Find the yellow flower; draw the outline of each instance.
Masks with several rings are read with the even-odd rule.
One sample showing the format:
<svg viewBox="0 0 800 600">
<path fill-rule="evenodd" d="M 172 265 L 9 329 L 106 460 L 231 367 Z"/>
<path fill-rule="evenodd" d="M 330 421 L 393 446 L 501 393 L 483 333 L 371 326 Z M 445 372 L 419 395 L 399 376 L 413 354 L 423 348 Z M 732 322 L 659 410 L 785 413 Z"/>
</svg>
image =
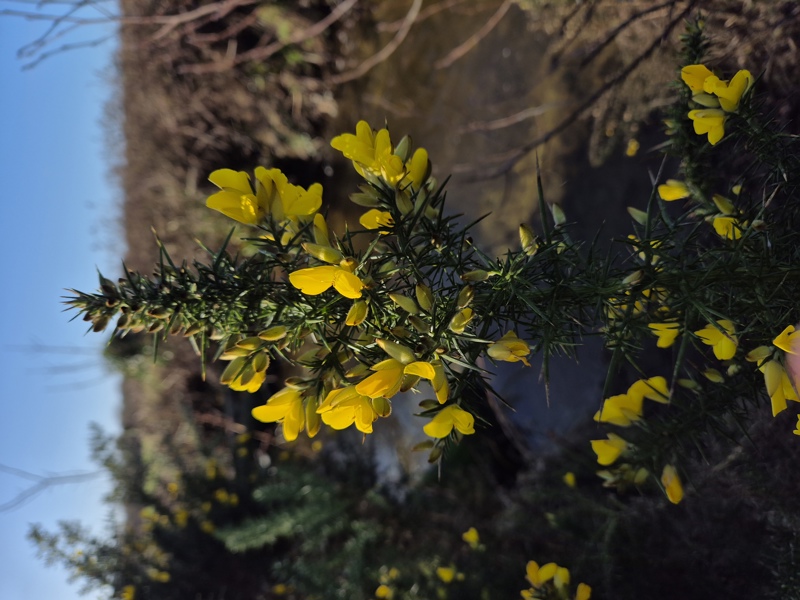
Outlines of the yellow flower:
<svg viewBox="0 0 800 600">
<path fill-rule="evenodd" d="M 364 433 L 373 433 L 373 423 L 379 416 L 374 408 L 372 400 L 367 396 L 359 394 L 355 386 L 349 386 L 341 389 L 331 390 L 315 412 L 320 414 L 324 423 L 337 430 L 345 429 L 355 423 L 357 429 Z M 389 407 L 389 412 L 380 416 L 387 416 L 392 411 Z M 381 398 L 387 405 L 389 401 Z"/>
<path fill-rule="evenodd" d="M 712 224 L 717 234 L 721 237 L 732 241 L 740 239 L 742 235 L 741 223 L 734 217 L 730 216 L 718 216 L 713 218 Z"/>
<path fill-rule="evenodd" d="M 561 590 L 568 586 L 570 581 L 570 572 L 566 567 L 562 567 L 558 566 L 556 572 L 553 579 L 556 589 Z"/>
<path fill-rule="evenodd" d="M 740 70 L 734 76 L 729 83 L 718 80 L 710 82 L 711 93 L 714 93 L 719 99 L 720 105 L 723 110 L 727 112 L 735 112 L 738 108 L 741 98 L 745 92 L 749 90 L 753 83 L 753 78 L 750 72 L 746 70 Z"/>
<path fill-rule="evenodd" d="M 640 420 L 642 413 L 642 405 L 645 398 L 664 404 L 669 403 L 669 391 L 664 377 L 658 376 L 643 380 L 639 380 L 630 386 L 627 393 L 610 397 L 604 401 L 602 408 L 594 416 L 594 420 L 598 422 L 605 422 L 624 427 L 628 426 L 633 422 Z"/>
<path fill-rule="evenodd" d="M 554 577 L 558 568 L 558 564 L 551 562 L 540 567 L 535 561 L 529 561 L 526 566 L 526 578 L 534 588 L 539 588 Z"/>
<path fill-rule="evenodd" d="M 330 143 L 333 148 L 342 152 L 345 157 L 353 161 L 355 169 L 363 176 L 368 173 L 381 178 L 392 185 L 397 185 L 405 175 L 405 167 L 401 158 L 394 154 L 388 130 L 384 128 L 375 133 L 367 122 L 362 120 L 357 123 L 355 135 L 346 133 L 335 137 Z"/>
<path fill-rule="evenodd" d="M 634 157 L 638 152 L 640 148 L 640 143 L 636 139 L 632 139 L 628 141 L 625 153 L 627 157 Z"/>
<path fill-rule="evenodd" d="M 360 217 L 359 222 L 365 229 L 386 229 L 390 228 L 395 224 L 392 215 L 387 211 L 383 211 L 376 209 L 371 209 L 365 213 Z"/>
<path fill-rule="evenodd" d="M 576 488 L 576 475 L 572 472 L 566 472 L 562 478 L 562 480 L 568 487 L 572 488 Z"/>
<path fill-rule="evenodd" d="M 371 398 L 383 397 L 390 398 L 400 391 L 403 382 L 404 376 L 409 375 L 432 380 L 436 374 L 433 365 L 427 362 L 419 361 L 404 363 L 394 358 L 390 358 L 370 367 L 374 373 L 357 384 L 356 389 L 358 393 Z"/>
<path fill-rule="evenodd" d="M 443 363 L 438 359 L 430 362 L 430 364 L 434 367 L 434 376 L 431 381 L 431 385 L 437 397 L 437 399 L 440 404 L 444 404 L 449 398 L 449 386 L 444 369 Z"/>
<path fill-rule="evenodd" d="M 292 285 L 306 295 L 318 295 L 333 287 L 343 296 L 352 299 L 361 298 L 364 284 L 359 278 L 351 272 L 339 266 L 331 265 L 326 265 L 303 269 L 290 273 L 289 278 Z"/>
<path fill-rule="evenodd" d="M 220 378 L 221 383 L 228 386 L 235 391 L 254 393 L 260 389 L 266 379 L 266 368 L 257 370 L 254 366 L 254 361 L 250 361 L 244 357 L 238 357 L 231 361 L 222 374 Z"/>
<path fill-rule="evenodd" d="M 439 567 L 436 569 L 436 573 L 440 580 L 445 583 L 448 584 L 453 581 L 456 575 L 456 569 L 452 567 Z"/>
<path fill-rule="evenodd" d="M 475 434 L 473 415 L 454 404 L 452 404 L 439 411 L 429 423 L 423 427 L 424 432 L 429 436 L 435 438 L 444 438 L 448 436 L 454 428 L 461 433 L 465 435 Z"/>
<path fill-rule="evenodd" d="M 604 402 L 602 407 L 594 416 L 594 420 L 598 422 L 603 422 L 625 427 L 636 421 L 640 420 L 642 414 L 643 396 L 629 396 L 627 393 L 608 397 Z"/>
<path fill-rule="evenodd" d="M 678 180 L 670 179 L 666 183 L 658 186 L 658 192 L 662 200 L 669 201 L 677 200 L 689 197 L 691 195 L 687 185 L 683 182 Z"/>
<path fill-rule="evenodd" d="M 795 430 L 792 432 L 796 435 L 800 436 L 800 415 L 798 415 L 798 421 L 796 425 L 795 426 Z"/>
<path fill-rule="evenodd" d="M 448 327 L 451 331 L 457 334 L 462 334 L 474 316 L 472 308 L 467 307 L 463 309 L 452 318 Z"/>
<path fill-rule="evenodd" d="M 699 64 L 689 65 L 682 68 L 681 73 L 681 78 L 694 94 L 704 91 L 704 83 L 707 78 L 713 76 L 713 74 L 706 66 Z"/>
<path fill-rule="evenodd" d="M 591 592 L 592 590 L 590 586 L 584 583 L 579 583 L 576 590 L 575 600 L 590 600 L 591 596 Z"/>
<path fill-rule="evenodd" d="M 658 339 L 657 343 L 657 347 L 662 348 L 667 348 L 672 346 L 680 332 L 680 327 L 678 323 L 674 322 L 666 322 L 664 323 L 652 323 L 648 324 L 648 328 L 651 329 Z"/>
<path fill-rule="evenodd" d="M 307 190 L 289 183 L 284 174 L 277 169 L 267 169 L 258 166 L 255 171 L 256 189 L 254 193 L 248 173 L 226 169 L 215 170 L 208 179 L 222 190 L 207 198 L 206 205 L 243 224 L 255 225 L 261 223 L 270 214 L 278 221 L 295 216 L 309 216 L 315 213 L 321 205 L 322 188 L 320 184 L 314 184 Z"/>
<path fill-rule="evenodd" d="M 478 532 L 474 527 L 470 527 L 467 531 L 462 534 L 462 539 L 473 549 L 477 549 L 479 545 L 479 536 Z"/>
<path fill-rule="evenodd" d="M 716 322 L 719 327 L 710 324 L 701 330 L 694 332 L 701 340 L 705 344 L 711 346 L 717 359 L 722 360 L 726 360 L 731 359 L 735 355 L 738 342 L 735 332 L 735 325 L 729 320 L 719 320 Z"/>
<path fill-rule="evenodd" d="M 122 588 L 121 596 L 122 600 L 134 600 L 135 596 L 135 590 L 136 592 L 135 586 L 131 585 L 127 585 Z"/>
<path fill-rule="evenodd" d="M 509 331 L 496 342 L 491 344 L 487 350 L 487 354 L 493 359 L 511 362 L 522 362 L 527 366 L 531 366 L 526 358 L 530 353 L 530 348 L 528 343 L 518 338 L 514 331 Z"/>
<path fill-rule="evenodd" d="M 597 456 L 597 460 L 600 465 L 605 466 L 611 465 L 624 452 L 628 449 L 628 444 L 624 439 L 617 435 L 609 432 L 606 440 L 591 440 L 592 449 Z"/>
<path fill-rule="evenodd" d="M 662 472 L 661 481 L 670 502 L 674 504 L 678 504 L 683 499 L 684 493 L 681 481 L 674 466 L 670 465 L 665 465 Z"/>
<path fill-rule="evenodd" d="M 800 354 L 798 351 L 798 344 L 800 341 L 800 331 L 797 331 L 793 325 L 788 325 L 772 342 L 774 345 L 787 353 L 796 355 Z"/>
<path fill-rule="evenodd" d="M 376 598 L 388 600 L 392 600 L 394 596 L 394 592 L 390 587 L 382 583 L 376 590 L 374 594 Z"/>
<path fill-rule="evenodd" d="M 725 114 L 723 110 L 717 109 L 698 109 L 689 111 L 688 116 L 692 120 L 695 133 L 699 135 L 707 134 L 709 143 L 714 146 L 721 140 L 724 135 L 724 130 Z"/>
<path fill-rule="evenodd" d="M 759 369 L 764 375 L 766 389 L 771 401 L 772 413 L 775 416 L 787 408 L 787 400 L 800 401 L 788 375 L 781 363 L 776 360 L 770 360 L 761 365 Z"/>
<path fill-rule="evenodd" d="M 305 425 L 305 414 L 302 395 L 299 390 L 289 387 L 285 387 L 269 398 L 265 405 L 255 407 L 252 411 L 252 417 L 261 422 L 275 422 L 282 423 L 284 439 L 290 442 L 295 440 Z"/>
</svg>

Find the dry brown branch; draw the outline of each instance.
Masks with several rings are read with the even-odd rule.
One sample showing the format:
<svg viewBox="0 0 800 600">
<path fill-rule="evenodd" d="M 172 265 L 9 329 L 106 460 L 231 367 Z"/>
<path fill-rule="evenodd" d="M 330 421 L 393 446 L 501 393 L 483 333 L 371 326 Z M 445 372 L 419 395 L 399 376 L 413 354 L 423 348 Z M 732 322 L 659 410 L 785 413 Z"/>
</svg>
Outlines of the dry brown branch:
<svg viewBox="0 0 800 600">
<path fill-rule="evenodd" d="M 359 66 L 354 69 L 335 76 L 330 79 L 330 83 L 336 85 L 359 78 L 377 65 L 389 58 L 402 43 L 407 36 L 420 11 L 422 4 L 422 0 L 414 0 L 410 8 L 403 21 L 402 26 L 392 40 L 377 53 L 362 62 Z"/>
<path fill-rule="evenodd" d="M 512 0 L 504 0 L 504 2 L 492 16 L 476 33 L 471 36 L 463 43 L 452 50 L 444 57 L 433 64 L 435 68 L 440 69 L 448 67 L 461 58 L 472 49 L 487 35 L 494 29 L 512 5 Z"/>
<path fill-rule="evenodd" d="M 420 23 L 437 14 L 444 11 L 474 0 L 445 0 L 421 10 L 415 22 Z M 376 29 L 381 32 L 386 32 L 388 33 L 395 32 L 400 29 L 405 21 L 405 18 L 388 23 L 381 23 L 377 24 Z"/>
<path fill-rule="evenodd" d="M 565 103 L 559 102 L 551 102 L 540 106 L 528 108 L 509 116 L 489 121 L 475 121 L 467 124 L 459 129 L 459 133 L 468 133 L 492 131 L 501 129 L 515 125 L 523 121 L 543 114 L 552 109 L 563 107 Z"/>
<path fill-rule="evenodd" d="M 236 55 L 232 57 L 227 55 L 224 59 L 208 63 L 185 65 L 179 69 L 179 73 L 206 73 L 221 72 L 229 69 L 236 65 L 248 62 L 263 61 L 290 45 L 298 44 L 318 36 L 334 23 L 340 19 L 357 4 L 358 0 L 347 0 L 333 9 L 330 14 L 313 25 L 290 36 L 287 40 L 275 42 L 267 46 L 259 46 L 241 54 Z"/>
<path fill-rule="evenodd" d="M 601 97 L 610 90 L 624 81 L 643 61 L 647 59 L 671 32 L 689 13 L 700 0 L 690 0 L 685 8 L 673 19 L 665 27 L 661 36 L 657 38 L 635 59 L 626 67 L 583 102 L 571 113 L 557 125 L 543 135 L 518 148 L 496 157 L 501 162 L 497 166 L 487 169 L 481 169 L 472 164 L 456 165 L 453 170 L 454 173 L 471 173 L 466 179 L 472 181 L 491 179 L 509 173 L 515 165 L 532 151 L 562 132 L 575 122 L 579 117 Z"/>
<path fill-rule="evenodd" d="M 244 425 L 236 422 L 228 416 L 224 415 L 219 411 L 213 412 L 195 413 L 194 418 L 197 423 L 220 429 L 226 432 L 239 435 L 245 433 L 250 433 L 253 438 L 261 442 L 265 442 L 269 443 L 274 437 L 270 434 L 265 432 L 250 430 Z"/>
</svg>

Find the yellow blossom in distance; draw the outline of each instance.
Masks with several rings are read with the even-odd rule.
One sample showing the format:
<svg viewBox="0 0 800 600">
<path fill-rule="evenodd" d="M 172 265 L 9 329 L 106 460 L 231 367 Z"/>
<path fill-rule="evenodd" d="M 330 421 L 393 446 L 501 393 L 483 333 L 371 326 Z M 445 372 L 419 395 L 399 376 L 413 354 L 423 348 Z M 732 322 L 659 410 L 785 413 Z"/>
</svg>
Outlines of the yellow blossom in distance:
<svg viewBox="0 0 800 600">
<path fill-rule="evenodd" d="M 529 561 L 526 566 L 526 578 L 534 588 L 539 588 L 554 577 L 558 568 L 558 564 L 551 562 L 540 567 L 536 561 Z"/>
<path fill-rule="evenodd" d="M 800 415 L 798 415 L 798 421 L 796 425 L 795 426 L 795 430 L 792 432 L 796 435 L 800 436 Z"/>
<path fill-rule="evenodd" d="M 374 593 L 375 597 L 381 599 L 390 600 L 394 597 L 394 593 L 392 589 L 387 585 L 381 583 Z"/>
<path fill-rule="evenodd" d="M 470 435 L 475 433 L 474 426 L 474 419 L 473 415 L 454 404 L 443 407 L 428 424 L 423 427 L 423 431 L 429 436 L 435 438 L 444 438 L 448 436 L 454 428 L 464 435 Z"/>
<path fill-rule="evenodd" d="M 680 503 L 684 495 L 682 484 L 674 466 L 670 465 L 665 465 L 662 472 L 661 481 L 670 502 L 674 504 Z"/>
<path fill-rule="evenodd" d="M 708 138 L 708 142 L 712 145 L 716 145 L 724 136 L 724 130 L 725 114 L 723 110 L 719 109 L 697 109 L 689 112 L 687 116 L 692 120 L 695 133 L 699 135 L 707 134 Z"/>
<path fill-rule="evenodd" d="M 651 329 L 657 338 L 657 347 L 662 348 L 668 348 L 672 346 L 680 332 L 680 325 L 676 322 L 665 322 L 663 323 L 652 323 L 648 324 L 648 328 Z"/>
<path fill-rule="evenodd" d="M 576 475 L 572 472 L 568 472 L 563 475 L 562 480 L 568 487 L 572 488 L 576 488 Z"/>
<path fill-rule="evenodd" d="M 632 139 L 628 141 L 625 153 L 627 157 L 634 157 L 638 152 L 640 148 L 640 144 L 637 139 Z"/>
<path fill-rule="evenodd" d="M 473 550 L 478 548 L 480 539 L 478 532 L 475 527 L 470 527 L 467 531 L 462 534 L 462 538 Z"/>
<path fill-rule="evenodd" d="M 488 346 L 487 353 L 493 359 L 511 362 L 522 362 L 530 368 L 530 364 L 526 358 L 530 353 L 530 348 L 528 343 L 518 338 L 515 332 L 509 331 L 496 342 Z"/>
<path fill-rule="evenodd" d="M 691 195 L 688 186 L 682 181 L 672 179 L 668 179 L 665 184 L 658 185 L 658 193 L 662 200 L 667 201 L 673 201 L 689 197 Z"/>
<path fill-rule="evenodd" d="M 346 298 L 357 299 L 361 297 L 364 284 L 359 277 L 348 270 L 336 265 L 326 265 L 297 270 L 289 274 L 290 283 L 306 295 L 319 295 L 332 287 Z"/>
<path fill-rule="evenodd" d="M 302 395 L 299 390 L 289 387 L 285 387 L 269 398 L 266 404 L 252 409 L 252 417 L 261 422 L 277 422 L 283 424 L 283 434 L 285 439 L 290 442 L 295 440 L 305 425 L 305 414 Z"/>
<path fill-rule="evenodd" d="M 711 346 L 717 359 L 722 360 L 729 360 L 735 355 L 738 343 L 738 339 L 735 333 L 735 326 L 730 320 L 724 319 L 716 322 L 718 327 L 710 324 L 700 330 L 694 332 L 701 340 L 705 344 Z"/>
<path fill-rule="evenodd" d="M 452 582 L 456 575 L 456 569 L 452 567 L 437 567 L 436 572 L 437 575 L 440 580 L 445 583 L 448 584 Z"/>
<path fill-rule="evenodd" d="M 592 588 L 588 585 L 584 583 L 579 583 L 576 590 L 575 600 L 590 600 Z"/>
<path fill-rule="evenodd" d="M 798 351 L 798 344 L 800 344 L 800 331 L 796 331 L 795 326 L 789 324 L 772 342 L 772 344 L 789 354 L 797 355 L 800 354 Z"/>
</svg>

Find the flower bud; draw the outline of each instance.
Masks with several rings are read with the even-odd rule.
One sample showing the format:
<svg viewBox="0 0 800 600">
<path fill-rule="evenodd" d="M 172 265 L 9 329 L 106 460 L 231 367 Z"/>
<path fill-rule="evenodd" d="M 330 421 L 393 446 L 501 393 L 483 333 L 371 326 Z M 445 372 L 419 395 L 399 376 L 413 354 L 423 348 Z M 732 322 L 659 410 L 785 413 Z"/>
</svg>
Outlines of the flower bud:
<svg viewBox="0 0 800 600">
<path fill-rule="evenodd" d="M 408 320 L 411 325 L 418 333 L 425 334 L 430 334 L 430 327 L 424 320 L 419 317 L 415 315 L 409 315 Z"/>
<path fill-rule="evenodd" d="M 389 400 L 383 397 L 378 397 L 371 400 L 372 405 L 373 409 L 379 417 L 387 417 L 391 414 L 392 410 L 391 404 Z"/>
<path fill-rule="evenodd" d="M 474 315 L 471 308 L 464 308 L 452 318 L 448 328 L 453 332 L 458 334 L 463 333 L 466 327 L 472 319 Z"/>
<path fill-rule="evenodd" d="M 302 246 L 307 253 L 317 259 L 330 264 L 339 264 L 344 259 L 344 255 L 338 250 L 332 247 L 309 243 L 303 243 Z"/>
<path fill-rule="evenodd" d="M 433 296 L 429 287 L 423 284 L 417 284 L 415 288 L 415 293 L 418 305 L 426 312 L 430 312 L 433 305 Z"/>
<path fill-rule="evenodd" d="M 236 342 L 235 345 L 240 348 L 251 351 L 255 351 L 261 347 L 261 342 L 260 338 L 253 336 L 247 337 Z"/>
<path fill-rule="evenodd" d="M 357 300 L 351 307 L 346 317 L 345 324 L 348 326 L 358 326 L 364 322 L 368 314 L 368 303 L 363 300 Z"/>
<path fill-rule="evenodd" d="M 634 221 L 641 225 L 646 225 L 647 221 L 647 213 L 639 209 L 632 207 L 627 207 L 627 211 Z"/>
<path fill-rule="evenodd" d="M 220 376 L 220 382 L 225 385 L 229 385 L 243 370 L 247 364 L 245 357 L 238 357 L 231 361 Z"/>
<path fill-rule="evenodd" d="M 415 361 L 416 357 L 411 349 L 407 347 L 388 340 L 380 339 L 376 339 L 376 343 L 391 357 L 406 365 Z"/>
<path fill-rule="evenodd" d="M 330 246 L 328 227 L 324 217 L 321 213 L 316 213 L 314 217 L 313 226 L 313 232 L 315 243 L 324 246 Z"/>
<path fill-rule="evenodd" d="M 404 164 L 407 161 L 410 153 L 411 144 L 411 140 L 410 136 L 406 135 L 397 144 L 394 149 L 394 155 L 398 156 Z"/>
<path fill-rule="evenodd" d="M 392 293 L 388 295 L 392 301 L 399 306 L 404 310 L 410 314 L 414 315 L 418 313 L 419 309 L 413 299 L 399 294 L 394 294 Z"/>
<path fill-rule="evenodd" d="M 457 298 L 456 308 L 460 309 L 464 308 L 470 304 L 474 296 L 474 289 L 471 285 L 466 285 L 460 292 Z"/>
<path fill-rule="evenodd" d="M 463 273 L 460 277 L 463 281 L 472 283 L 476 282 L 480 282 L 484 281 L 488 279 L 490 275 L 487 271 L 480 269 Z"/>
<path fill-rule="evenodd" d="M 287 327 L 280 325 L 276 325 L 278 326 L 273 326 L 263 331 L 258 334 L 258 338 L 265 341 L 277 341 L 282 339 L 286 337 L 288 331 Z"/>
<path fill-rule="evenodd" d="M 525 224 L 520 224 L 519 229 L 519 235 L 522 251 L 528 256 L 532 256 L 538 251 L 538 242 L 536 236 L 531 228 Z"/>
<path fill-rule="evenodd" d="M 253 368 L 256 373 L 260 373 L 266 371 L 269 366 L 270 362 L 269 355 L 265 352 L 259 352 L 254 356 L 252 360 L 252 364 Z"/>
<path fill-rule="evenodd" d="M 555 204 L 551 204 L 550 207 L 551 213 L 556 227 L 566 224 L 566 216 L 562 209 L 559 205 Z"/>
</svg>

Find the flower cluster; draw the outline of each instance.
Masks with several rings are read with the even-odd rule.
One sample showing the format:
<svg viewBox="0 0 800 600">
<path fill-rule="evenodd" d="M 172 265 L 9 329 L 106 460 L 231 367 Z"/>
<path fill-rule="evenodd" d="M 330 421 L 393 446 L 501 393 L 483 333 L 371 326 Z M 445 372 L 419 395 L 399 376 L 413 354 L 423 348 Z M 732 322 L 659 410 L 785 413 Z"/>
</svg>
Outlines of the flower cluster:
<svg viewBox="0 0 800 600">
<path fill-rule="evenodd" d="M 711 72 L 708 68 L 701 64 L 684 66 L 681 72 L 681 79 L 691 90 L 693 104 L 703 107 L 691 110 L 687 115 L 693 122 L 695 132 L 699 135 L 707 135 L 710 144 L 715 145 L 723 138 L 725 131 L 725 123 L 728 113 L 736 112 L 744 95 L 753 86 L 753 78 L 748 70 L 739 70 L 730 81 L 722 80 Z"/>
<path fill-rule="evenodd" d="M 568 569 L 551 562 L 540 566 L 536 561 L 529 561 L 526 566 L 526 578 L 531 587 L 521 591 L 521 597 L 526 600 L 540 599 L 545 600 L 551 598 L 571 598 L 575 600 L 590 600 L 592 590 L 590 586 L 584 583 L 579 583 L 575 589 L 574 595 L 570 595 L 570 573 Z"/>
</svg>

